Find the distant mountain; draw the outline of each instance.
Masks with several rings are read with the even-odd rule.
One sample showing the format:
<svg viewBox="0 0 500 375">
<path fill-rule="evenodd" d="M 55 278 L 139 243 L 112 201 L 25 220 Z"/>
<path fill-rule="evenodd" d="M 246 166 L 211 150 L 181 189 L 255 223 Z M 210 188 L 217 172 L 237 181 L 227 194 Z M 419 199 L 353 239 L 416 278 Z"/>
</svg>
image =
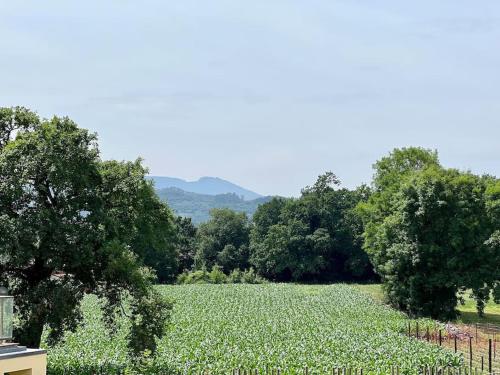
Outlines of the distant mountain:
<svg viewBox="0 0 500 375">
<path fill-rule="evenodd" d="M 209 211 L 213 208 L 229 208 L 236 211 L 247 213 L 251 217 L 259 205 L 268 202 L 273 197 L 261 197 L 251 200 L 245 200 L 234 193 L 219 194 L 215 195 L 201 194 L 185 191 L 176 187 L 169 187 L 167 188 L 157 189 L 157 194 L 162 200 L 167 202 L 170 207 L 180 216 L 191 217 L 196 225 L 209 219 Z"/>
<path fill-rule="evenodd" d="M 159 190 L 173 187 L 181 189 L 187 192 L 209 195 L 216 195 L 229 193 L 233 193 L 239 196 L 243 196 L 244 200 L 251 200 L 263 197 L 261 195 L 225 180 L 215 177 L 202 177 L 196 181 L 187 181 L 178 178 L 157 176 L 148 176 L 148 178 L 153 180 L 155 184 L 155 189 Z"/>
</svg>

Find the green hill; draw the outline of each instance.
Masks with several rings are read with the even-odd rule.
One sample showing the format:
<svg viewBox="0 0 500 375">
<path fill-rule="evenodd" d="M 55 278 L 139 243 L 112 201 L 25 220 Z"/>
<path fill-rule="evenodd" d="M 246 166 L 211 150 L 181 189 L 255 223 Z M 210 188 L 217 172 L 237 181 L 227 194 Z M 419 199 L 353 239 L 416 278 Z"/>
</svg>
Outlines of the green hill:
<svg viewBox="0 0 500 375">
<path fill-rule="evenodd" d="M 245 212 L 249 216 L 253 215 L 258 206 L 272 199 L 270 196 L 257 198 L 252 200 L 245 200 L 240 196 L 233 193 L 229 193 L 213 195 L 201 194 L 185 191 L 181 189 L 173 187 L 158 189 L 157 192 L 158 196 L 170 206 L 178 215 L 192 218 L 193 222 L 196 224 L 209 220 L 209 211 L 213 208 L 229 208 L 236 211 Z"/>
<path fill-rule="evenodd" d="M 216 177 L 202 177 L 195 181 L 188 181 L 174 177 L 158 176 L 148 176 L 147 178 L 153 181 L 154 185 L 157 190 L 168 188 L 178 188 L 184 191 L 200 194 L 214 195 L 230 193 L 234 193 L 246 200 L 254 200 L 263 196 L 250 190 L 244 188 L 229 181 Z"/>
</svg>

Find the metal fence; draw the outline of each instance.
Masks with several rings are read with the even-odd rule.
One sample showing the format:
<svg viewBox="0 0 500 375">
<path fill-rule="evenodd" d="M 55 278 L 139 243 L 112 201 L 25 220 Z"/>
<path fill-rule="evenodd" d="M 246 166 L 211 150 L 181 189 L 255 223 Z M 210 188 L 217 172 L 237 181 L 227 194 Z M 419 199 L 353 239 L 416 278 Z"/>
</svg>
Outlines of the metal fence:
<svg viewBox="0 0 500 375">
<path fill-rule="evenodd" d="M 500 359 L 497 352 L 498 339 L 500 335 L 500 327 L 493 324 L 485 323 L 479 323 L 471 325 L 459 324 L 461 325 L 447 324 L 441 329 L 436 328 L 432 329 L 428 327 L 422 329 L 417 322 L 408 321 L 408 336 L 433 343 L 437 345 L 447 347 L 455 352 L 463 354 L 465 365 L 470 369 L 478 369 L 486 373 L 495 373 L 500 374 Z"/>
</svg>

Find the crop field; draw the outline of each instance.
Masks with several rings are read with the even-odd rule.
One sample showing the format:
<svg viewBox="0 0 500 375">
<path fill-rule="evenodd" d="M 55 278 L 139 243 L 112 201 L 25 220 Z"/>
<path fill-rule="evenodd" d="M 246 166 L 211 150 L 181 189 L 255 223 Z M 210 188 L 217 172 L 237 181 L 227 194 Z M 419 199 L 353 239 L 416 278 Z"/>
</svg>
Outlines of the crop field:
<svg viewBox="0 0 500 375">
<path fill-rule="evenodd" d="M 204 369 L 212 373 L 230 373 L 234 368 L 257 369 L 263 372 L 266 368 L 280 368 L 282 373 L 302 373 L 306 365 L 311 373 L 330 372 L 335 367 L 363 368 L 365 373 L 388 373 L 391 366 L 400 366 L 401 373 L 414 374 L 420 365 L 460 365 L 462 358 L 445 349 L 405 336 L 407 321 L 404 315 L 379 303 L 355 287 L 340 284 L 319 286 L 284 284 L 270 284 L 254 285 L 236 284 L 232 285 L 184 285 L 159 287 L 163 293 L 175 300 L 172 324 L 167 335 L 159 344 L 158 357 L 148 363 L 150 373 L 198 373 Z M 85 325 L 75 333 L 67 334 L 65 341 L 49 351 L 49 374 L 74 373 L 85 374 L 100 373 L 110 374 L 122 372 L 129 364 L 125 343 L 126 329 L 124 323 L 114 335 L 106 330 L 101 320 L 102 315 L 96 297 L 89 296 L 84 300 Z M 422 320 L 420 325 L 435 323 Z"/>
</svg>

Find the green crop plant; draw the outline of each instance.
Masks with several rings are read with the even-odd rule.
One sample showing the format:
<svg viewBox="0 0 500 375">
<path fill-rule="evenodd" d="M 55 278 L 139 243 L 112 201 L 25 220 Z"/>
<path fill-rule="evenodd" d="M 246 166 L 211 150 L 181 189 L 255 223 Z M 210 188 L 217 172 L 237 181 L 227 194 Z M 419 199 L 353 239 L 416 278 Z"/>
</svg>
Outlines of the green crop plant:
<svg viewBox="0 0 500 375">
<path fill-rule="evenodd" d="M 445 349 L 406 336 L 408 321 L 405 315 L 373 300 L 370 296 L 351 286 L 340 284 L 328 285 L 260 284 L 227 284 L 217 285 L 205 284 L 201 285 L 179 285 L 158 287 L 161 292 L 175 300 L 172 322 L 167 334 L 159 344 L 156 358 L 145 361 L 149 370 L 142 369 L 140 373 L 198 373 L 204 369 L 213 374 L 229 374 L 234 368 L 257 369 L 264 372 L 266 368 L 280 368 L 282 373 L 302 373 L 307 365 L 310 374 L 331 371 L 335 367 L 363 368 L 364 373 L 390 373 L 390 366 L 399 366 L 402 374 L 416 374 L 421 365 L 458 366 L 463 359 Z M 84 300 L 85 325 L 73 333 L 68 333 L 63 343 L 49 350 L 49 374 L 77 373 L 82 374 L 104 373 L 109 374 L 133 371 L 133 365 L 126 348 L 126 320 L 113 336 L 104 326 L 98 300 L 91 295 Z M 420 319 L 419 323 L 423 330 L 436 322 Z"/>
</svg>

